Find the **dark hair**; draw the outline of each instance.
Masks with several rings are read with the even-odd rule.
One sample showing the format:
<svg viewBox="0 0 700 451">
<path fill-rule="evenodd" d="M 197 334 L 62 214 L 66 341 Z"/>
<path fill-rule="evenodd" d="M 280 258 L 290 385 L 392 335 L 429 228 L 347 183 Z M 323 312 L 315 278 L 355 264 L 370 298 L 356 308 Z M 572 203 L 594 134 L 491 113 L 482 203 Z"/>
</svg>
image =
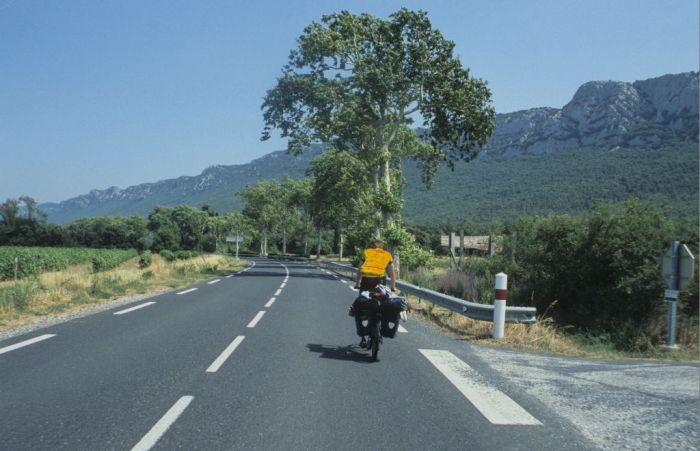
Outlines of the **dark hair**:
<svg viewBox="0 0 700 451">
<path fill-rule="evenodd" d="M 384 242 L 380 239 L 372 239 L 369 244 L 370 244 L 371 247 L 379 248 L 383 247 Z"/>
</svg>

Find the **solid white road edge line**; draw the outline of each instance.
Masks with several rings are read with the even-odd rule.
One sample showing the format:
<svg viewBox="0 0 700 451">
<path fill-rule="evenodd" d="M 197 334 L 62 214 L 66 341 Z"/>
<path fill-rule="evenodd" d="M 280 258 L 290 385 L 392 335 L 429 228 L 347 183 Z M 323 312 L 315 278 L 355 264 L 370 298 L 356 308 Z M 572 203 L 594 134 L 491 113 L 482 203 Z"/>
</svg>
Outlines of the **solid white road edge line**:
<svg viewBox="0 0 700 451">
<path fill-rule="evenodd" d="M 188 289 L 181 292 L 179 292 L 176 294 L 181 295 L 186 294 L 197 290 L 197 288 L 190 288 L 192 289 Z"/>
<path fill-rule="evenodd" d="M 404 327 L 399 324 L 398 327 L 398 332 L 401 333 L 406 333 L 408 332 Z"/>
<path fill-rule="evenodd" d="M 259 311 L 255 317 L 250 322 L 247 326 L 247 328 L 254 328 L 256 325 L 260 320 L 265 313 L 265 311 Z"/>
<path fill-rule="evenodd" d="M 178 400 L 153 427 L 132 449 L 132 451 L 145 451 L 150 450 L 184 411 L 194 398 L 193 396 L 184 396 Z"/>
<path fill-rule="evenodd" d="M 220 279 L 216 279 L 214 280 L 213 280 L 209 282 L 206 283 L 210 285 L 220 282 Z"/>
<path fill-rule="evenodd" d="M 268 308 L 272 306 L 276 299 L 276 297 L 272 297 L 264 306 L 264 307 Z"/>
<path fill-rule="evenodd" d="M 505 394 L 484 382 L 480 381 L 480 375 L 467 364 L 448 351 L 436 350 L 418 349 L 492 424 L 507 425 L 542 425 L 542 423 L 533 417 L 519 405 Z"/>
<path fill-rule="evenodd" d="M 133 307 L 123 310 L 113 313 L 115 315 L 120 315 L 134 311 L 154 304 L 157 302 L 148 302 L 143 304 Z"/>
<path fill-rule="evenodd" d="M 45 334 L 40 336 L 12 345 L 0 348 L 0 354 L 6 353 L 41 341 L 57 336 L 54 334 Z"/>
<path fill-rule="evenodd" d="M 210 373 L 216 372 L 225 362 L 240 344 L 245 338 L 245 336 L 237 336 L 233 341 L 217 358 L 210 366 L 206 371 Z"/>
<path fill-rule="evenodd" d="M 275 292 L 274 296 L 279 296 L 282 290 L 281 288 L 279 289 Z"/>
</svg>

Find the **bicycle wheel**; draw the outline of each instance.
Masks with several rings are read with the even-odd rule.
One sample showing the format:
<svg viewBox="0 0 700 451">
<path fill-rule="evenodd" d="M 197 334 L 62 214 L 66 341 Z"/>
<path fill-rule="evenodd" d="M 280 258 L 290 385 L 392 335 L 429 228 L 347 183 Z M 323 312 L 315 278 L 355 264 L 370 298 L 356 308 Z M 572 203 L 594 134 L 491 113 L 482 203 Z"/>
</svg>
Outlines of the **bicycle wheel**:
<svg viewBox="0 0 700 451">
<path fill-rule="evenodd" d="M 372 332 L 373 332 L 373 336 L 371 338 L 371 353 L 373 362 L 378 360 L 378 354 L 380 342 L 379 325 L 378 321 L 375 321 Z"/>
</svg>

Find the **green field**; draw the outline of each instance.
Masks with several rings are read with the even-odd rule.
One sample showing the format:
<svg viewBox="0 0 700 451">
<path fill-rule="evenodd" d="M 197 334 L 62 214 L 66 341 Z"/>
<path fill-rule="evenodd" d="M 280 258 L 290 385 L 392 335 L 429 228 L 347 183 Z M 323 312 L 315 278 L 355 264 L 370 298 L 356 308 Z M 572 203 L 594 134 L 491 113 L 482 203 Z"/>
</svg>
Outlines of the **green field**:
<svg viewBox="0 0 700 451">
<path fill-rule="evenodd" d="M 137 250 L 100 249 L 80 248 L 25 247 L 9 246 L 0 246 L 0 280 L 8 280 L 24 278 L 48 271 L 55 271 L 67 268 L 68 266 L 86 263 L 91 263 L 95 271 L 110 269 L 129 259 L 137 256 Z"/>
</svg>

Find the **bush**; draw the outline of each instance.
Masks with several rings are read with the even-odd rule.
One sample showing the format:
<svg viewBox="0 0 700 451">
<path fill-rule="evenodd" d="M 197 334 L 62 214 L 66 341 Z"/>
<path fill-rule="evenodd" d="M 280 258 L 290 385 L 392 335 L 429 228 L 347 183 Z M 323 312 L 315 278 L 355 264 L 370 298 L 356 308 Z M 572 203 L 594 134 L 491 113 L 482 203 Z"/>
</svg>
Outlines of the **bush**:
<svg viewBox="0 0 700 451">
<path fill-rule="evenodd" d="M 175 257 L 179 260 L 185 260 L 199 256 L 200 254 L 199 252 L 190 250 L 179 250 L 175 252 Z"/>
<path fill-rule="evenodd" d="M 432 252 L 423 249 L 417 244 L 415 236 L 399 225 L 394 225 L 385 231 L 385 235 L 387 243 L 390 247 L 398 247 L 399 251 L 401 269 L 411 270 L 421 267 L 431 269 L 435 264 L 435 260 Z"/>
<path fill-rule="evenodd" d="M 214 253 L 217 249 L 217 243 L 216 236 L 212 234 L 206 234 L 202 239 L 201 247 L 204 252 Z"/>
<path fill-rule="evenodd" d="M 149 266 L 152 262 L 152 255 L 150 251 L 144 251 L 141 255 L 139 259 L 139 267 L 141 268 L 145 268 Z"/>
<path fill-rule="evenodd" d="M 611 335 L 618 345 L 625 347 L 643 348 L 649 344 L 640 342 L 638 337 L 659 336 L 663 305 L 661 301 L 664 288 L 659 269 L 659 258 L 663 255 L 671 240 L 672 232 L 671 224 L 657 208 L 633 200 L 617 208 L 601 206 L 589 218 L 573 218 L 565 215 L 524 219 L 515 225 L 504 245 L 503 263 L 511 281 L 510 293 L 516 305 L 535 305 L 540 313 L 557 301 L 551 313 L 559 325 L 574 325 L 578 330 L 593 331 L 612 331 L 624 329 L 625 333 Z"/>
<path fill-rule="evenodd" d="M 174 252 L 170 251 L 171 250 L 164 249 L 159 252 L 159 255 L 164 259 L 169 262 L 175 261 L 176 260 L 176 256 Z"/>
<path fill-rule="evenodd" d="M 101 256 L 94 256 L 91 260 L 93 273 L 97 273 L 106 270 L 108 266 L 106 259 Z"/>
</svg>

